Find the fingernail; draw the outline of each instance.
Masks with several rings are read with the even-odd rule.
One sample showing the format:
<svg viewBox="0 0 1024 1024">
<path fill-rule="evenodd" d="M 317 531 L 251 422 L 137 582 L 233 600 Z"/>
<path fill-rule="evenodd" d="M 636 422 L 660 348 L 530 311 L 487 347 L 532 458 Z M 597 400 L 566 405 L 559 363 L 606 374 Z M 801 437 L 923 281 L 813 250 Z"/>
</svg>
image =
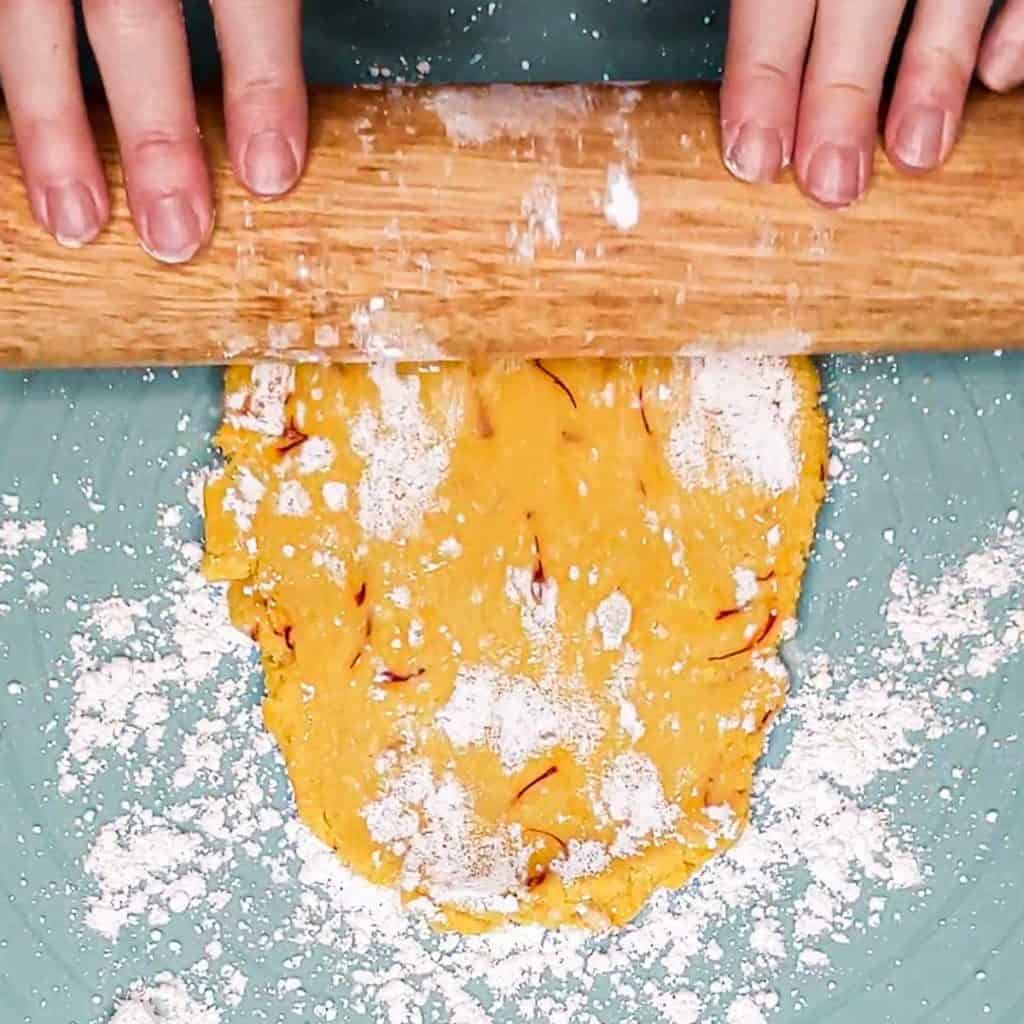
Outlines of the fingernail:
<svg viewBox="0 0 1024 1024">
<path fill-rule="evenodd" d="M 858 199 L 862 191 L 860 151 L 855 147 L 823 142 L 815 151 L 807 168 L 805 186 L 814 198 L 827 205 L 840 206 L 849 205 Z"/>
<path fill-rule="evenodd" d="M 1021 72 L 1024 65 L 1024 56 L 1020 47 L 1016 45 L 1004 43 L 985 56 L 979 70 L 981 78 L 988 87 L 996 91 L 1004 91 L 1016 86 L 1021 80 L 1022 76 Z"/>
<path fill-rule="evenodd" d="M 748 121 L 743 124 L 732 143 L 727 148 L 724 159 L 727 169 L 736 177 L 744 181 L 754 183 L 765 183 L 774 180 L 784 165 L 783 141 L 779 131 L 757 121 Z"/>
<path fill-rule="evenodd" d="M 45 192 L 46 223 L 51 232 L 60 244 L 72 248 L 78 248 L 93 240 L 100 231 L 101 225 L 99 214 L 92 192 L 81 182 L 74 181 L 63 185 L 48 187 Z"/>
<path fill-rule="evenodd" d="M 251 136 L 245 150 L 243 162 L 243 171 L 246 183 L 252 191 L 260 195 L 275 196 L 285 193 L 294 185 L 299 173 L 298 163 L 292 147 L 281 133 L 271 130 L 257 133 Z"/>
<path fill-rule="evenodd" d="M 893 145 L 893 155 L 902 163 L 911 168 L 928 169 L 935 167 L 942 159 L 944 146 L 944 135 L 947 113 L 937 107 L 913 106 L 906 111 L 898 127 Z"/>
<path fill-rule="evenodd" d="M 178 263 L 187 261 L 198 251 L 203 239 L 203 232 L 199 218 L 191 202 L 180 191 L 152 198 L 145 211 L 143 225 L 143 245 L 153 257 L 163 262 Z"/>
</svg>

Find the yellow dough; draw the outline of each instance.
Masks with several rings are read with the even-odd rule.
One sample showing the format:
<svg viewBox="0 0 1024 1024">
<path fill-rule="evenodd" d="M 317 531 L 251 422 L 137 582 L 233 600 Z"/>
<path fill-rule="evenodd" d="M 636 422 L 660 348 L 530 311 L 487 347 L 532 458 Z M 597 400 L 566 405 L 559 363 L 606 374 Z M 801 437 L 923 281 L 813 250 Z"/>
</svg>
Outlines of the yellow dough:
<svg viewBox="0 0 1024 1024">
<path fill-rule="evenodd" d="M 733 844 L 747 820 L 752 775 L 766 728 L 784 701 L 788 677 L 775 648 L 793 627 L 800 582 L 825 484 L 826 432 L 810 361 L 727 357 L 689 361 L 564 361 L 472 366 L 236 368 L 227 371 L 225 421 L 217 440 L 228 462 L 206 487 L 207 576 L 229 581 L 232 619 L 259 642 L 267 677 L 266 722 L 283 750 L 302 820 L 353 869 L 377 883 L 397 887 L 440 927 L 479 931 L 507 920 L 600 927 L 629 921 L 657 887 L 680 885 L 709 858 Z"/>
</svg>

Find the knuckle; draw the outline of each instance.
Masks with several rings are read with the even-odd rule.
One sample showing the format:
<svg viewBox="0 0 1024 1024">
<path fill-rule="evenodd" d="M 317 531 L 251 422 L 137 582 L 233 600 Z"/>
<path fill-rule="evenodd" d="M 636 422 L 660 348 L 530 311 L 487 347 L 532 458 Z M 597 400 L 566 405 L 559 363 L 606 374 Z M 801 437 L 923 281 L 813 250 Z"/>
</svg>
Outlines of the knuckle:
<svg viewBox="0 0 1024 1024">
<path fill-rule="evenodd" d="M 935 42 L 908 48 L 903 59 L 903 72 L 923 80 L 935 83 L 950 83 L 958 88 L 966 88 L 974 72 L 974 56 L 945 43 Z"/>
<path fill-rule="evenodd" d="M 89 136 L 88 127 L 84 122 L 69 116 L 63 111 L 50 115 L 31 114 L 16 121 L 16 131 L 19 148 L 29 152 L 48 152 L 57 153 L 72 149 L 88 141 Z"/>
<path fill-rule="evenodd" d="M 751 77 L 772 81 L 785 85 L 791 84 L 795 77 L 793 69 L 788 69 L 771 61 L 754 61 L 750 68 Z"/>
<path fill-rule="evenodd" d="M 838 97 L 849 98 L 861 102 L 868 100 L 873 96 L 874 90 L 870 89 L 864 83 L 851 80 L 839 79 L 823 82 L 821 89 L 822 96 L 826 101 L 831 97 Z"/>
<path fill-rule="evenodd" d="M 229 115 L 251 118 L 275 120 L 283 116 L 290 115 L 302 105 L 302 87 L 283 76 L 265 76 L 243 77 L 233 81 L 230 75 L 225 83 L 225 103 Z"/>
<path fill-rule="evenodd" d="M 769 89 L 775 92 L 794 88 L 798 83 L 798 68 L 788 68 L 766 60 L 752 60 L 748 62 L 737 62 L 735 69 L 736 82 L 741 83 L 744 90 L 754 90 Z"/>
<path fill-rule="evenodd" d="M 271 101 L 282 99 L 287 89 L 285 76 L 275 71 L 261 74 L 246 74 L 236 75 L 236 80 L 233 84 L 234 89 L 246 97 L 261 98 Z"/>
<path fill-rule="evenodd" d="M 229 76 L 231 80 L 228 89 L 231 101 L 248 107 L 279 108 L 292 102 L 295 89 L 293 83 L 287 74 L 275 71 L 263 74 L 237 74 Z"/>
<path fill-rule="evenodd" d="M 138 135 L 131 143 L 131 150 L 135 158 L 141 162 L 158 164 L 167 160 L 173 156 L 195 140 L 176 132 L 158 129 L 150 129 Z"/>
</svg>

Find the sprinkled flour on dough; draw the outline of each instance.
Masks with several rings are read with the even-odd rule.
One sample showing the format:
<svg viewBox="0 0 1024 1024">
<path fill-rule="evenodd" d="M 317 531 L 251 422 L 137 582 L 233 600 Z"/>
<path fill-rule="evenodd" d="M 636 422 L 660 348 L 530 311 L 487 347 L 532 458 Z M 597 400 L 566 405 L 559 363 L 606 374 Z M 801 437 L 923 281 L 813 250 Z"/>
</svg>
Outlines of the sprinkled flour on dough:
<svg viewBox="0 0 1024 1024">
<path fill-rule="evenodd" d="M 252 389 L 242 392 L 238 392 L 226 397 L 226 419 L 232 425 L 240 429 L 248 429 L 273 437 L 281 435 L 285 428 L 285 404 L 294 384 L 294 367 L 275 364 L 260 364 L 252 369 Z"/>
<path fill-rule="evenodd" d="M 457 404 L 448 409 L 447 423 L 436 425 L 428 422 L 420 402 L 420 380 L 415 373 L 399 374 L 393 364 L 374 364 L 369 372 L 380 393 L 381 407 L 379 416 L 366 408 L 361 411 L 350 429 L 352 449 L 364 460 L 365 465 L 357 490 L 359 524 L 370 535 L 390 541 L 413 529 L 431 506 L 438 485 L 448 471 L 452 438 L 463 411 Z"/>
<path fill-rule="evenodd" d="M 753 600 L 757 593 L 758 587 L 758 580 L 753 570 L 745 567 L 738 567 L 732 572 L 735 585 L 735 600 L 737 608 L 743 608 Z"/>
<path fill-rule="evenodd" d="M 310 437 L 296 449 L 295 458 L 298 464 L 300 474 L 307 475 L 313 473 L 327 472 L 332 466 L 334 459 L 334 446 L 328 439 L 321 437 Z"/>
<path fill-rule="evenodd" d="M 520 609 L 524 632 L 535 644 L 558 643 L 553 634 L 557 616 L 558 594 L 558 585 L 556 580 L 549 578 L 542 582 L 534 580 L 534 569 L 521 567 L 508 567 L 505 589 L 505 596 Z"/>
<path fill-rule="evenodd" d="M 232 513 L 240 530 L 247 533 L 252 527 L 252 520 L 265 493 L 265 486 L 247 467 L 241 466 L 236 477 L 235 485 L 228 488 L 224 494 L 223 505 L 225 510 Z"/>
<path fill-rule="evenodd" d="M 276 508 L 277 513 L 284 516 L 303 517 L 308 515 L 312 507 L 312 501 L 308 492 L 300 482 L 295 480 L 282 481 L 277 495 Z"/>
<path fill-rule="evenodd" d="M 639 672 L 640 658 L 638 652 L 630 645 L 624 649 L 621 660 L 614 670 L 607 684 L 611 695 L 618 705 L 619 713 L 619 726 L 634 743 L 644 735 L 645 728 L 635 704 L 630 700 L 631 691 L 636 683 Z"/>
<path fill-rule="evenodd" d="M 467 666 L 459 670 L 451 699 L 437 714 L 437 722 L 456 748 L 483 744 L 496 752 L 507 774 L 518 771 L 533 757 L 559 746 L 572 750 L 581 759 L 592 754 L 603 731 L 599 711 L 579 681 L 548 679 L 544 690 L 529 678 L 507 678 L 495 669 L 485 666 Z"/>
<path fill-rule="evenodd" d="M 507 912 L 515 908 L 517 898 L 511 894 L 518 886 L 528 854 L 518 854 L 510 829 L 482 835 L 474 829 L 471 799 L 464 786 L 450 773 L 439 779 L 434 776 L 428 761 L 420 760 L 408 765 L 388 786 L 384 796 L 366 806 L 363 813 L 372 837 L 403 858 L 401 885 L 406 890 L 424 889 L 438 903 L 455 902 L 479 912 Z"/>
<path fill-rule="evenodd" d="M 608 818 L 619 825 L 619 831 L 610 851 L 613 857 L 629 856 L 639 852 L 648 838 L 657 839 L 669 833 L 679 814 L 679 809 L 666 800 L 656 765 L 645 755 L 632 752 L 620 755 L 612 761 L 600 785 L 600 795 L 594 802 L 599 816 Z"/>
<path fill-rule="evenodd" d="M 338 511 L 347 507 L 348 501 L 348 489 L 347 485 L 341 482 L 333 481 L 328 481 L 323 484 L 321 492 L 325 504 L 329 510 Z"/>
<path fill-rule="evenodd" d="M 614 591 L 601 601 L 596 610 L 595 615 L 596 622 L 601 635 L 603 649 L 607 651 L 620 649 L 629 631 L 632 619 L 632 607 L 628 599 L 619 591 Z"/>
<path fill-rule="evenodd" d="M 702 482 L 724 491 L 733 480 L 744 481 L 778 494 L 794 485 L 799 469 L 795 424 L 798 402 L 790 369 L 783 358 L 724 355 L 716 358 L 698 358 L 678 364 L 688 398 L 684 414 L 673 426 L 666 447 L 666 457 L 679 479 L 690 487 Z"/>
</svg>

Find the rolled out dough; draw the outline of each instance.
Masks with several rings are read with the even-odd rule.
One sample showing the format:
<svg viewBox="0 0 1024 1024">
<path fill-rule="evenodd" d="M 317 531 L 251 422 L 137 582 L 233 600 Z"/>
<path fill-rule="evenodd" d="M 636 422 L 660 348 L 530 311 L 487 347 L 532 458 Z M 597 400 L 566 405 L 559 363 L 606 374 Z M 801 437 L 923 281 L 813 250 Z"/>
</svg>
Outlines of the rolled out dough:
<svg viewBox="0 0 1024 1024">
<path fill-rule="evenodd" d="M 441 927 L 477 931 L 507 920 L 600 927 L 629 920 L 658 886 L 676 886 L 737 839 L 747 819 L 752 774 L 769 723 L 784 701 L 788 679 L 775 647 L 793 626 L 800 581 L 825 483 L 826 433 L 810 361 L 725 357 L 694 361 L 534 362 L 483 366 L 236 368 L 227 371 L 225 422 L 217 438 L 228 462 L 206 488 L 207 575 L 230 582 L 231 615 L 261 647 L 267 679 L 265 720 L 284 753 L 302 820 L 356 872 L 401 891 Z"/>
</svg>

